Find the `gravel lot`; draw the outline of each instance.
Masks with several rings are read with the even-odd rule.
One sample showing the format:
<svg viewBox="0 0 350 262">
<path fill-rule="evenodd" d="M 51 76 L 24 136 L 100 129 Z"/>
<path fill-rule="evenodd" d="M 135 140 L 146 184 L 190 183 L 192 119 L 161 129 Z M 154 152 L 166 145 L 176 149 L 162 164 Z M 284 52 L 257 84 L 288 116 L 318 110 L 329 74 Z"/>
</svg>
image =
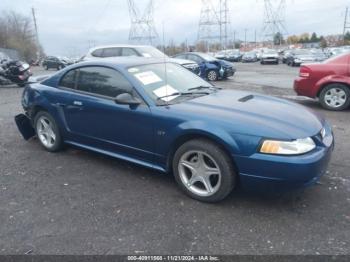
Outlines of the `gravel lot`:
<svg viewBox="0 0 350 262">
<path fill-rule="evenodd" d="M 344 112 L 331 112 L 323 110 L 315 101 L 303 99 L 296 101 L 323 114 L 333 126 L 336 139 L 336 146 L 327 176 L 322 178 L 319 184 L 306 190 L 280 195 L 236 191 L 224 202 L 217 204 L 204 204 L 186 197 L 177 187 L 172 177 L 122 161 L 71 147 L 57 154 L 46 153 L 35 139 L 27 143 L 22 139 L 15 126 L 13 116 L 22 111 L 20 104 L 21 88 L 0 88 L 0 222 L 0 254 L 182 254 L 186 253 L 203 254 L 350 254 L 350 144 L 350 117 L 349 110 Z M 283 65 L 237 64 L 237 75 L 228 81 L 220 81 L 216 84 L 225 88 L 249 90 L 293 99 L 292 81 L 299 69 Z M 36 75 L 43 72 L 35 68 Z"/>
</svg>

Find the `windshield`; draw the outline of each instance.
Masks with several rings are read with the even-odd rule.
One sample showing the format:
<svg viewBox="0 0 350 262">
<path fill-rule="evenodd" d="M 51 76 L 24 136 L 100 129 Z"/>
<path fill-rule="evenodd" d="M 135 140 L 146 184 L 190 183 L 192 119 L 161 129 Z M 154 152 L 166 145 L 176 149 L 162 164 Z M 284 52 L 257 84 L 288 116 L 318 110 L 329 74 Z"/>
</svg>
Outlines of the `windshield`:
<svg viewBox="0 0 350 262">
<path fill-rule="evenodd" d="M 140 84 L 151 98 L 155 101 L 157 105 L 163 105 L 167 103 L 175 103 L 182 99 L 188 99 L 196 97 L 199 95 L 203 95 L 203 91 L 206 92 L 214 87 L 212 85 L 193 73 L 179 65 L 171 63 L 162 63 L 160 64 L 152 64 L 130 67 L 128 71 Z M 186 93 L 190 92 L 194 94 L 183 96 L 179 95 L 169 96 L 175 93 Z M 208 89 L 200 90 L 200 87 Z M 167 73 L 165 75 L 165 68 Z M 193 90 L 198 88 L 198 90 Z"/>
<path fill-rule="evenodd" d="M 204 53 L 200 53 L 199 56 L 203 58 L 204 60 L 209 61 L 218 60 L 212 56 L 209 55 Z"/>
<path fill-rule="evenodd" d="M 139 47 L 138 50 L 142 55 L 144 57 L 161 58 L 168 57 L 164 53 L 157 49 L 153 47 L 149 46 L 150 47 Z"/>
<path fill-rule="evenodd" d="M 300 50 L 296 50 L 295 49 L 294 54 L 299 55 L 309 55 L 310 53 L 310 51 L 301 49 Z"/>
<path fill-rule="evenodd" d="M 267 50 L 263 53 L 268 54 L 276 54 L 278 53 L 274 50 Z"/>
</svg>

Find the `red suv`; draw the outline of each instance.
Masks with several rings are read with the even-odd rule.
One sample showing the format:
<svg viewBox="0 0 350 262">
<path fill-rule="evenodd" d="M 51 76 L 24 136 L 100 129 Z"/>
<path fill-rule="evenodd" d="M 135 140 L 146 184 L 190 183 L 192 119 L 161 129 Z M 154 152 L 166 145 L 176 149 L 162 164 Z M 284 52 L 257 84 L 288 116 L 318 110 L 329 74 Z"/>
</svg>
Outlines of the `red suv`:
<svg viewBox="0 0 350 262">
<path fill-rule="evenodd" d="M 294 89 L 298 95 L 314 98 L 318 98 L 322 106 L 327 109 L 338 111 L 348 108 L 350 104 L 350 69 L 349 65 L 350 54 L 348 53 L 333 57 L 321 63 L 309 64 L 305 64 L 301 66 L 299 76 L 294 82 Z"/>
</svg>

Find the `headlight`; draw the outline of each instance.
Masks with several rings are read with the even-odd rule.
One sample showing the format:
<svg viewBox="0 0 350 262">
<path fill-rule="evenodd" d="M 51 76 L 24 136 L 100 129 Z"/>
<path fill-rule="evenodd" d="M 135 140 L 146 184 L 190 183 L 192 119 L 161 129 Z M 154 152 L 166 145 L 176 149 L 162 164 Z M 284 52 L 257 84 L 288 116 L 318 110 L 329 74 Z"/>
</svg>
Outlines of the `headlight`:
<svg viewBox="0 0 350 262">
<path fill-rule="evenodd" d="M 269 140 L 265 140 L 260 148 L 260 152 L 262 153 L 269 154 L 290 155 L 294 155 L 303 154 L 308 152 L 314 149 L 316 146 L 313 140 L 309 137 L 307 138 L 294 140 L 292 141 L 285 141 Z"/>
</svg>

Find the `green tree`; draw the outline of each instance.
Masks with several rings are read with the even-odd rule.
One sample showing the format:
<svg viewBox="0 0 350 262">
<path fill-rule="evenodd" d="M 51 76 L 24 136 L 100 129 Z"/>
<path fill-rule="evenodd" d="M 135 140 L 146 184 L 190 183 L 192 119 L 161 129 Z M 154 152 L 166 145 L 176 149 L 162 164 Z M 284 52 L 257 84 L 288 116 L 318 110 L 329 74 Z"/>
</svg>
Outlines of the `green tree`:
<svg viewBox="0 0 350 262">
<path fill-rule="evenodd" d="M 283 44 L 284 41 L 283 36 L 280 32 L 278 32 L 274 35 L 273 40 L 274 44 L 277 45 Z"/>
<path fill-rule="evenodd" d="M 321 40 L 316 36 L 318 35 L 314 32 L 313 31 L 311 38 L 310 37 L 310 42 L 313 42 L 311 43 L 315 42 L 319 42 Z"/>
</svg>

